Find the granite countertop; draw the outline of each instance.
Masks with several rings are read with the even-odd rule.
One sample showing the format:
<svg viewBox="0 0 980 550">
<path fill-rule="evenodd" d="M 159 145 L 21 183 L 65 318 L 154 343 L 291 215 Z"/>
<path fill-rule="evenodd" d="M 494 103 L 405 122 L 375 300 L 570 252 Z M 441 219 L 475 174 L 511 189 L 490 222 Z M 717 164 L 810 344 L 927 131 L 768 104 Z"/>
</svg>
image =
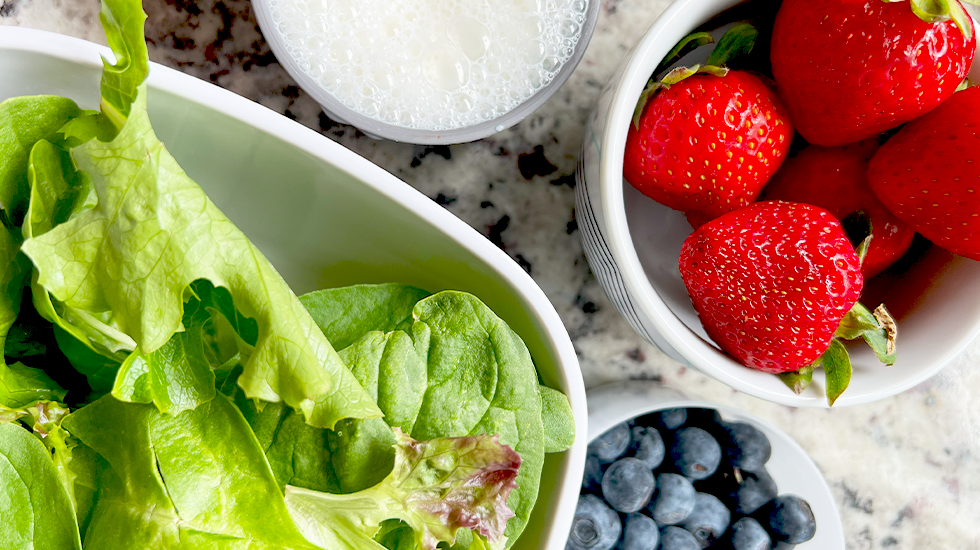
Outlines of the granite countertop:
<svg viewBox="0 0 980 550">
<path fill-rule="evenodd" d="M 385 168 L 479 230 L 529 272 L 553 302 L 574 341 L 587 387 L 622 379 L 650 379 L 757 414 L 788 432 L 806 449 L 823 472 L 837 499 L 850 549 L 980 548 L 980 408 L 973 400 L 980 396 L 980 341 L 938 375 L 901 395 L 872 404 L 832 410 L 793 409 L 749 397 L 677 364 L 636 335 L 603 294 L 584 257 L 574 210 L 574 170 L 586 119 L 604 83 L 625 54 L 670 2 L 666 0 L 603 0 L 597 28 L 582 62 L 566 84 L 539 110 L 517 126 L 482 141 L 464 145 L 425 147 L 371 140 L 358 131 L 330 120 L 281 68 L 260 33 L 249 0 L 145 0 L 150 58 L 234 91 L 309 126 Z M 98 18 L 100 0 L 0 0 L 0 25 L 23 25 L 104 42 Z"/>
</svg>

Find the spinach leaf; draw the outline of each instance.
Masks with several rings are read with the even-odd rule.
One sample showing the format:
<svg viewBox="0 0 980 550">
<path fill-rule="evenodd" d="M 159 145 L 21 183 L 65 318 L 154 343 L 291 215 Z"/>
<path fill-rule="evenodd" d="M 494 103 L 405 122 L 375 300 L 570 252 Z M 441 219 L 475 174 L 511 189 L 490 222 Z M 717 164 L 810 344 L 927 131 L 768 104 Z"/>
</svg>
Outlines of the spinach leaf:
<svg viewBox="0 0 980 550">
<path fill-rule="evenodd" d="M 77 118 L 62 128 L 75 165 L 88 175 L 97 200 L 95 206 L 76 211 L 67 221 L 24 241 L 23 249 L 37 267 L 37 283 L 62 305 L 92 317 L 108 313 L 112 323 L 103 323 L 110 328 L 118 327 L 136 343 L 143 354 L 153 353 L 164 346 L 181 327 L 184 295 L 193 281 L 203 279 L 229 290 L 237 310 L 258 323 L 258 339 L 237 381 L 249 398 L 284 402 L 303 411 L 307 421 L 315 426 L 332 427 L 342 418 L 373 418 L 382 413 L 364 392 L 282 278 L 255 246 L 228 220 L 185 173 L 154 134 L 146 111 L 144 79 L 148 68 L 142 26 L 145 16 L 137 2 L 106 0 L 101 19 L 117 61 L 103 72 L 101 114 Z"/>
<path fill-rule="evenodd" d="M 4 498 L 0 499 L 0 517 L 5 518 L 0 524 L 0 537 L 6 550 L 62 550 L 71 549 L 82 550 L 78 527 L 69 497 L 44 446 L 40 441 L 25 430 L 14 424 L 0 424 L 0 482 L 4 489 Z"/>
<path fill-rule="evenodd" d="M 342 492 L 355 492 L 376 485 L 390 472 L 394 462 L 394 439 L 390 428 L 396 427 L 410 434 L 420 410 L 427 385 L 426 362 L 428 339 L 423 336 L 414 339 L 401 330 L 387 333 L 370 332 L 339 353 L 364 388 L 377 402 L 385 414 L 384 418 L 360 420 L 349 419 L 339 423 L 336 430 L 327 434 L 335 472 L 336 470 Z"/>
<path fill-rule="evenodd" d="M 570 448 L 574 441 L 575 430 L 573 413 L 567 396 L 559 391 L 543 385 L 539 387 L 542 404 L 542 420 L 544 431 L 544 444 L 546 453 L 562 452 Z"/>
<path fill-rule="evenodd" d="M 310 313 L 317 325 L 331 343 L 339 350 L 348 347 L 365 334 L 372 331 L 389 332 L 395 330 L 409 330 L 413 322 L 412 315 L 413 308 L 418 301 L 428 296 L 428 292 L 418 288 L 395 283 L 372 285 L 358 285 L 313 291 L 300 297 L 300 301 Z"/>
<path fill-rule="evenodd" d="M 261 410 L 238 389 L 234 390 L 234 400 L 252 429 L 260 447 L 264 452 L 280 489 L 290 485 L 336 494 L 342 491 L 333 467 L 327 441 L 329 431 L 311 426 L 304 421 L 301 415 L 282 403 L 264 403 Z"/>
<path fill-rule="evenodd" d="M 173 416 L 160 413 L 153 406 L 123 403 L 108 395 L 68 416 L 63 424 L 71 433 L 103 458 L 109 466 L 98 473 L 98 491 L 91 510 L 85 535 L 85 549 L 253 549 L 268 548 L 313 549 L 297 531 L 285 508 L 283 498 L 255 436 L 236 407 L 221 393 L 196 409 Z"/>
</svg>

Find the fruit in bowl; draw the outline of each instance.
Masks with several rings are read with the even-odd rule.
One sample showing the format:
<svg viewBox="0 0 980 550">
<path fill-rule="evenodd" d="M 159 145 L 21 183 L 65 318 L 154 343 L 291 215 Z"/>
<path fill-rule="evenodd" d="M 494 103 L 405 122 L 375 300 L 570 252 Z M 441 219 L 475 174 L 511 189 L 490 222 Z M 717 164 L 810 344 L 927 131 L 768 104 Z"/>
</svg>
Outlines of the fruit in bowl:
<svg viewBox="0 0 980 550">
<path fill-rule="evenodd" d="M 603 482 L 598 489 L 586 478 L 566 550 L 694 550 L 704 548 L 728 548 L 736 550 L 752 550 L 805 543 L 815 536 L 818 525 L 810 504 L 798 495 L 780 494 L 766 468 L 773 451 L 769 437 L 751 422 L 723 420 L 716 410 L 700 408 L 676 408 L 661 410 L 631 418 L 610 428 L 590 442 L 588 460 L 597 461 Z M 654 433 L 666 444 L 666 454 L 654 466 L 640 461 L 636 445 L 621 445 L 625 435 L 644 438 Z M 607 484 L 606 479 L 621 477 L 624 469 L 632 470 L 627 483 Z M 680 424 L 669 419 L 679 415 L 685 418 Z M 629 495 L 628 507 L 624 507 L 624 493 Z"/>
<path fill-rule="evenodd" d="M 918 232 L 948 251 L 976 259 L 980 208 L 973 189 L 979 155 L 969 146 L 976 135 L 978 92 L 962 88 L 976 48 L 973 23 L 956 0 L 923 8 L 919 3 L 870 5 L 852 0 L 831 0 L 814 3 L 786 0 L 775 14 L 769 56 L 771 95 L 769 118 L 779 120 L 778 106 L 786 105 L 788 135 L 773 145 L 786 143 L 786 152 L 763 150 L 756 136 L 769 140 L 771 128 L 756 129 L 752 122 L 724 127 L 690 107 L 688 120 L 677 122 L 675 95 L 697 99 L 698 93 L 676 80 L 678 56 L 668 56 L 656 70 L 636 109 L 640 116 L 628 133 L 623 162 L 623 178 L 644 195 L 683 212 L 694 228 L 680 251 L 679 272 L 704 331 L 726 354 L 748 368 L 776 374 L 797 394 L 807 388 L 817 367 L 826 371 L 826 395 L 831 406 L 847 387 L 853 372 L 847 349 L 838 339 L 864 339 L 884 365 L 895 364 L 898 324 L 883 305 L 871 310 L 858 303 L 867 281 L 903 258 Z M 740 186 L 705 187 L 734 172 L 715 158 L 744 158 L 741 144 L 754 144 L 763 171 L 739 179 Z M 740 48 L 731 48 L 732 35 L 746 36 L 746 23 L 736 23 L 722 36 L 711 55 L 738 66 L 754 53 L 750 39 Z M 665 150 L 702 170 L 682 169 L 672 180 L 650 170 L 663 164 Z M 747 103 L 740 97 L 715 94 L 709 109 L 735 113 Z M 674 53 L 685 54 L 712 41 L 706 32 L 696 32 L 678 43 Z M 792 154 L 788 150 L 794 127 L 798 132 Z M 932 41 L 944 47 L 924 48 L 919 40 Z M 765 112 L 759 105 L 748 106 L 753 114 Z M 692 132 L 690 119 L 705 133 Z M 752 204 L 760 195 L 771 202 Z M 702 134 L 715 138 L 702 145 Z"/>
</svg>

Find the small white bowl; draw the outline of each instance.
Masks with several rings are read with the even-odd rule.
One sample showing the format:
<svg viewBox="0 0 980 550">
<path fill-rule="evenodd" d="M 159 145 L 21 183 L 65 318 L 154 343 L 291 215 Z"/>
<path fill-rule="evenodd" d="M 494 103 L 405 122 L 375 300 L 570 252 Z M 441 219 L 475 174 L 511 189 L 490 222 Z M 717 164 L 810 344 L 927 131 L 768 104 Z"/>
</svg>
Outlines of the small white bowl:
<svg viewBox="0 0 980 550">
<path fill-rule="evenodd" d="M 600 0 L 588 0 L 585 19 L 581 24 L 579 38 L 570 57 L 561 67 L 553 80 L 539 89 L 516 107 L 495 118 L 474 125 L 446 130 L 423 130 L 391 124 L 366 115 L 345 105 L 302 69 L 288 50 L 282 33 L 274 22 L 269 0 L 253 0 L 252 4 L 264 36 L 279 62 L 300 87 L 313 98 L 332 119 L 354 126 L 371 137 L 417 144 L 453 144 L 470 142 L 482 139 L 516 125 L 544 104 L 568 79 L 582 58 L 593 33 L 599 14 Z"/>
<path fill-rule="evenodd" d="M 701 408 L 717 410 L 724 420 L 749 423 L 759 429 L 768 437 L 772 447 L 772 454 L 765 467 L 776 483 L 779 494 L 794 494 L 807 501 L 813 511 L 817 527 L 814 537 L 809 541 L 795 546 L 796 550 L 833 550 L 846 548 L 842 523 L 833 495 L 822 474 L 800 445 L 779 429 L 756 417 L 732 407 L 690 398 L 679 392 L 650 381 L 628 381 L 608 384 L 591 389 L 587 393 L 589 416 L 589 442 L 618 424 L 636 417 L 665 409 L 684 408 Z"/>
<path fill-rule="evenodd" d="M 642 89 L 661 60 L 678 41 L 718 13 L 739 4 L 741 0 L 678 0 L 665 11 L 628 55 L 606 85 L 588 122 L 577 174 L 576 210 L 589 264 L 612 302 L 637 332 L 669 356 L 740 391 L 768 401 L 799 407 L 827 407 L 823 370 L 815 371 L 811 388 L 796 396 L 778 377 L 750 369 L 727 357 L 707 336 L 693 308 L 677 267 L 681 244 L 692 230 L 682 215 L 642 195 L 623 179 L 623 159 L 628 127 Z M 899 322 L 898 362 L 889 368 L 880 364 L 866 345 L 848 345 L 854 369 L 850 385 L 834 406 L 840 407 L 876 401 L 899 393 L 938 373 L 980 333 L 980 263 L 952 255 L 934 246 L 912 268 L 898 276 L 888 273 L 869 281 L 862 302 L 873 308 L 884 301 Z M 980 63 L 974 63 L 969 76 L 974 81 L 980 80 Z"/>
<path fill-rule="evenodd" d="M 352 151 L 271 110 L 228 91 L 178 71 L 153 63 L 147 83 L 149 111 L 155 130 L 187 173 L 196 179 L 214 201 L 268 257 L 296 293 L 327 287 L 397 281 L 436 291 L 450 288 L 468 291 L 480 297 L 525 340 L 543 383 L 566 392 L 572 408 L 578 436 L 569 452 L 546 454 L 539 495 L 528 524 L 512 550 L 562 550 L 575 508 L 584 465 L 587 421 L 584 385 L 576 354 L 562 321 L 544 293 L 515 262 L 474 229 L 408 185 Z M 24 28 L 0 26 L 0 100 L 22 95 L 55 94 L 72 98 L 84 108 L 98 108 L 101 55 L 112 56 L 107 48 L 71 37 Z"/>
</svg>

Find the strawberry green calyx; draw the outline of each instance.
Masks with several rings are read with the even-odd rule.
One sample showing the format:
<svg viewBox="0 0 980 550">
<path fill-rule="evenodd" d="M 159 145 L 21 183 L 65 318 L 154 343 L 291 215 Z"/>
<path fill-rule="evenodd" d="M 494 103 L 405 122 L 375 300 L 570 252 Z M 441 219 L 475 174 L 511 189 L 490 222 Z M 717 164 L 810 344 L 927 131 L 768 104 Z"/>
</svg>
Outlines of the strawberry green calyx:
<svg viewBox="0 0 980 550">
<path fill-rule="evenodd" d="M 873 313 L 860 303 L 856 303 L 842 320 L 835 334 L 837 338 L 849 339 L 863 338 L 872 349 L 880 361 L 887 366 L 893 365 L 896 359 L 897 324 L 883 304 L 878 306 Z"/>
<path fill-rule="evenodd" d="M 778 375 L 783 382 L 798 395 L 800 394 L 808 387 L 812 380 L 812 375 L 814 368 L 814 363 L 803 367 L 796 371 L 785 372 Z"/>
<path fill-rule="evenodd" d="M 952 20 L 969 41 L 972 37 L 973 29 L 971 24 L 970 17 L 957 0 L 910 0 L 911 8 L 914 14 L 925 22 L 932 23 Z M 980 5 L 980 0 L 964 0 L 971 4 Z M 883 0 L 888 3 L 902 1 L 904 0 Z"/>
<path fill-rule="evenodd" d="M 841 321 L 827 350 L 812 363 L 796 371 L 779 374 L 781 380 L 798 395 L 810 385 L 813 369 L 824 368 L 827 383 L 826 394 L 831 407 L 848 386 L 852 368 L 848 353 L 841 341 L 863 338 L 883 364 L 890 367 L 896 360 L 897 323 L 882 303 L 873 312 L 857 301 Z"/>
<path fill-rule="evenodd" d="M 754 26 L 748 23 L 738 23 L 726 31 L 713 50 L 706 62 L 707 65 L 724 66 L 732 59 L 740 55 L 747 54 L 751 52 L 755 45 L 759 32 Z"/>
<path fill-rule="evenodd" d="M 706 32 L 697 32 L 688 35 L 679 41 L 665 57 L 660 63 L 654 73 L 655 74 L 661 73 L 677 61 L 689 53 L 703 46 L 715 42 L 710 33 Z"/>
<path fill-rule="evenodd" d="M 678 67 L 670 71 L 659 82 L 651 78 L 641 94 L 634 112 L 633 125 L 638 128 L 643 111 L 647 103 L 659 90 L 678 83 L 695 74 L 709 74 L 722 77 L 729 72 L 724 65 L 737 56 L 749 53 L 753 49 L 759 33 L 755 27 L 748 23 L 739 23 L 730 28 L 720 39 L 704 65 L 694 65 L 690 67 Z M 697 32 L 687 36 L 677 43 L 657 67 L 654 74 L 658 74 L 689 53 L 702 46 L 713 43 L 713 39 L 708 32 Z"/>
</svg>

